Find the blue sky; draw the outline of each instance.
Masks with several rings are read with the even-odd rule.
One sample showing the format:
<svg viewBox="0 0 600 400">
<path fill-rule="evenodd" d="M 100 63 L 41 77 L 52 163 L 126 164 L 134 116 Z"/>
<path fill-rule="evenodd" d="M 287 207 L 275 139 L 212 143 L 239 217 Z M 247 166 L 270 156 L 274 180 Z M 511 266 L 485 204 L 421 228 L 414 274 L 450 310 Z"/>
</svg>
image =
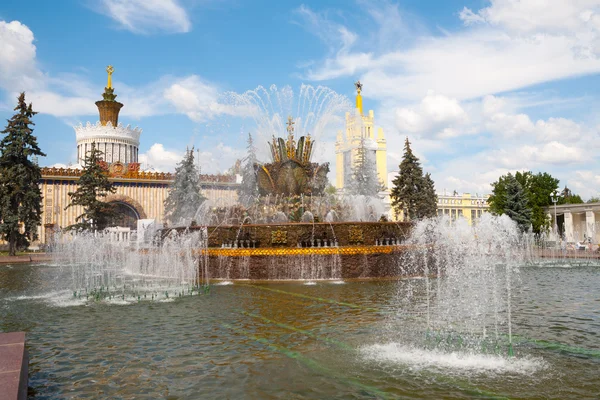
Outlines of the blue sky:
<svg viewBox="0 0 600 400">
<path fill-rule="evenodd" d="M 404 138 L 409 137 L 426 170 L 432 173 L 438 191 L 490 192 L 489 184 L 506 172 L 526 169 L 549 172 L 585 198 L 600 194 L 598 151 L 600 64 L 600 0 L 466 0 L 334 1 L 144 0 L 68 0 L 53 2 L 4 0 L 0 6 L 0 118 L 10 118 L 17 94 L 23 89 L 39 114 L 35 117 L 37 137 L 47 155 L 43 165 L 75 163 L 75 137 L 72 125 L 98 120 L 94 101 L 99 100 L 106 82 L 105 66 L 114 65 L 114 88 L 124 106 L 119 121 L 143 128 L 140 152 L 146 167 L 170 171 L 190 144 L 200 149 L 203 172 L 223 172 L 244 154 L 246 133 L 253 132 L 265 160 L 267 134 L 243 108 L 231 106 L 226 92 L 242 93 L 260 86 L 276 85 L 280 94 L 288 84 L 299 99 L 300 85 L 324 85 L 353 101 L 355 79 L 364 83 L 365 109 L 374 109 L 377 125 L 384 128 L 388 142 L 388 166 L 392 176 L 400 160 Z M 317 161 L 334 161 L 333 146 L 337 129 L 343 129 L 343 109 L 336 107 L 327 127 L 318 132 Z"/>
</svg>

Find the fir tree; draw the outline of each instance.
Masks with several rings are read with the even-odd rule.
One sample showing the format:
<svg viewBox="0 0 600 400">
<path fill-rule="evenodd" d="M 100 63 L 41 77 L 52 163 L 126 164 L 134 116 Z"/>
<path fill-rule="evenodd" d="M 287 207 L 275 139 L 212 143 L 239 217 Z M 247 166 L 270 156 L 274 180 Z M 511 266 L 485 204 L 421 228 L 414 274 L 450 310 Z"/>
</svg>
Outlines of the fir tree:
<svg viewBox="0 0 600 400">
<path fill-rule="evenodd" d="M 108 226 L 112 218 L 116 217 L 116 213 L 113 205 L 101 200 L 106 197 L 109 193 L 115 193 L 116 189 L 108 178 L 107 171 L 101 162 L 102 160 L 103 152 L 96 148 L 96 144 L 92 142 L 91 149 L 86 155 L 84 159 L 83 171 L 77 183 L 77 188 L 75 192 L 69 192 L 70 200 L 69 204 L 65 209 L 75 206 L 83 206 L 83 213 L 76 218 L 76 223 L 67 227 L 66 230 L 103 230 Z"/>
<path fill-rule="evenodd" d="M 172 224 L 190 224 L 200 206 L 206 199 L 201 193 L 200 173 L 194 162 L 193 148 L 187 152 L 181 162 L 177 165 L 174 176 L 174 180 L 169 189 L 168 196 L 164 202 L 166 219 Z"/>
<path fill-rule="evenodd" d="M 365 139 L 361 137 L 360 145 L 357 150 L 356 157 L 352 169 L 352 180 L 347 187 L 349 193 L 353 195 L 361 195 L 365 196 L 376 197 L 383 188 L 383 184 L 379 180 L 377 174 L 376 162 L 369 152 L 365 145 Z"/>
<path fill-rule="evenodd" d="M 416 204 L 417 210 L 417 215 L 422 218 L 425 217 L 432 217 L 436 215 L 437 211 L 437 203 L 438 199 L 435 190 L 435 186 L 430 174 L 431 173 L 426 173 L 423 179 L 421 188 L 422 192 L 422 200 Z"/>
<path fill-rule="evenodd" d="M 39 182 L 41 178 L 41 170 L 37 164 L 32 158 L 45 155 L 39 148 L 36 137 L 32 134 L 33 130 L 30 126 L 35 125 L 30 119 L 37 113 L 32 110 L 32 105 L 25 102 L 25 94 L 21 93 L 18 98 L 18 104 L 14 110 L 18 112 L 8 121 L 7 127 L 0 133 L 6 135 L 0 142 L 0 235 L 9 245 L 9 255 L 15 256 L 17 249 L 27 248 L 31 241 L 37 240 L 37 228 L 41 222 L 41 203 L 42 197 Z"/>
<path fill-rule="evenodd" d="M 506 177 L 505 212 L 512 220 L 516 222 L 521 232 L 528 231 L 531 224 L 531 210 L 528 205 L 527 196 L 522 186 L 513 175 L 509 173 Z"/>
<path fill-rule="evenodd" d="M 259 193 L 257 182 L 257 176 L 256 167 L 258 163 L 256 155 L 256 149 L 253 143 L 253 139 L 250 133 L 248 134 L 247 149 L 247 154 L 243 161 L 243 165 L 241 170 L 242 178 L 241 184 L 237 191 L 239 197 L 244 205 L 249 205 L 253 198 L 257 197 Z"/>
<path fill-rule="evenodd" d="M 410 219 L 417 219 L 431 217 L 436 214 L 437 200 L 434 184 L 429 174 L 423 176 L 423 171 L 418 158 L 412 152 L 408 138 L 405 141 L 404 153 L 403 158 L 399 167 L 399 173 L 393 181 L 393 187 L 390 196 L 392 200 L 392 206 L 398 215 L 401 211 L 405 212 L 404 217 Z"/>
</svg>

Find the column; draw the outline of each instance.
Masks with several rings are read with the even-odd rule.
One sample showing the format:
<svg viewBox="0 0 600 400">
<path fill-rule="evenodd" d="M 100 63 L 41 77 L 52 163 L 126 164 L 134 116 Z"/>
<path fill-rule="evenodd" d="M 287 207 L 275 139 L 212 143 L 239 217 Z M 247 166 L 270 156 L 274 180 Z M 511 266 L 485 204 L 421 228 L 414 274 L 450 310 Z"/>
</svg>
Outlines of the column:
<svg viewBox="0 0 600 400">
<path fill-rule="evenodd" d="M 568 242 L 573 242 L 575 241 L 574 237 L 574 233 L 573 220 L 572 213 L 569 211 L 565 210 L 564 215 L 564 231 L 567 243 Z"/>
<path fill-rule="evenodd" d="M 586 213 L 586 236 L 592 240 L 592 244 L 595 240 L 595 215 L 593 211 L 591 210 L 587 210 Z"/>
</svg>

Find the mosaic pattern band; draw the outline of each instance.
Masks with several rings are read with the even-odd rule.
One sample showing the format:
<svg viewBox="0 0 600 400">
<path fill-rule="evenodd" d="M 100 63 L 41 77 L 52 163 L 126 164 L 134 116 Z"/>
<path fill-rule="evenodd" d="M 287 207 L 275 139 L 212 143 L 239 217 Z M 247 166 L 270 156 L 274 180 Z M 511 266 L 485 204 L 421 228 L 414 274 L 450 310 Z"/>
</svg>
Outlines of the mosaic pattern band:
<svg viewBox="0 0 600 400">
<path fill-rule="evenodd" d="M 238 257 L 253 256 L 286 256 L 309 255 L 344 255 L 377 254 L 389 254 L 404 250 L 410 247 L 406 245 L 394 245 L 392 246 L 355 246 L 311 248 L 211 248 L 200 251 L 203 255 L 216 256 Z"/>
</svg>

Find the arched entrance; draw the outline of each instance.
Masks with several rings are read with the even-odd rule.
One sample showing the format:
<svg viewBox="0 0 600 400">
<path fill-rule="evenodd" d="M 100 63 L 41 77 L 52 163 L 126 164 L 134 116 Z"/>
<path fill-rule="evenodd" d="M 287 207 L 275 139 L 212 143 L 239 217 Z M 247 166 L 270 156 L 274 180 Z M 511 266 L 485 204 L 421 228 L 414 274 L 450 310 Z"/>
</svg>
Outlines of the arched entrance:
<svg viewBox="0 0 600 400">
<path fill-rule="evenodd" d="M 109 202 L 115 207 L 115 215 L 110 221 L 108 225 L 110 227 L 118 226 L 121 227 L 127 227 L 133 230 L 137 230 L 137 222 L 139 218 L 139 215 L 135 208 L 128 204 L 124 202 L 118 201 L 113 202 Z"/>
<path fill-rule="evenodd" d="M 146 215 L 141 205 L 131 197 L 117 194 L 118 195 L 111 195 L 106 197 L 105 202 L 113 204 L 116 209 L 116 216 L 110 220 L 109 227 L 119 226 L 122 227 L 128 227 L 132 230 L 137 230 L 137 221 L 140 219 L 145 219 Z"/>
</svg>

